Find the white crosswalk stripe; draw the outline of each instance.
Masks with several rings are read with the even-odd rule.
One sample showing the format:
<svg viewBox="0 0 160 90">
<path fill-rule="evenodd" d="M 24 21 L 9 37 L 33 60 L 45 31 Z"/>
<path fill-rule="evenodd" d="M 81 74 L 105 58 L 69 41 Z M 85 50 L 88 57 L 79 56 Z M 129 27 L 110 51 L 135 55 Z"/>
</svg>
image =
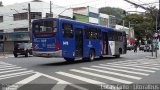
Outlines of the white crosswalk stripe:
<svg viewBox="0 0 160 90">
<path fill-rule="evenodd" d="M 140 71 L 153 73 L 156 71 L 142 69 L 137 68 L 125 67 L 123 65 L 121 66 L 114 65 L 116 66 L 110 65 L 102 64 L 98 64 L 102 66 L 107 66 L 119 68 L 128 69 Z"/>
<path fill-rule="evenodd" d="M 78 82 L 93 84 L 100 86 L 100 85 L 114 83 L 130 84 L 134 83 L 134 81 L 140 80 L 145 77 L 146 77 L 155 72 L 159 70 L 160 70 L 160 61 L 154 60 L 150 61 L 152 60 L 139 59 L 141 60 L 132 60 L 120 61 L 109 63 L 104 64 L 92 65 L 91 66 L 69 69 L 65 71 L 60 71 L 53 73 L 59 76 L 51 76 L 38 72 L 36 72 L 32 70 L 27 70 L 26 68 L 22 68 L 15 65 L 9 64 L 4 62 L 0 62 L 0 80 L 15 77 L 32 74 L 31 76 L 24 79 L 14 84 L 24 84 L 20 86 L 20 87 L 31 82 L 32 81 L 40 77 L 41 76 L 47 77 L 47 78 L 58 81 L 54 87 L 52 89 L 56 90 L 57 89 L 65 89 L 67 85 L 69 85 L 75 88 L 82 90 L 86 90 L 88 89 L 78 85 L 77 86 L 74 82 L 74 80 L 78 80 Z M 64 84 L 64 86 L 60 87 L 61 84 Z M 60 78 L 62 78 L 63 76 L 64 80 Z"/>
<path fill-rule="evenodd" d="M 129 65 L 119 64 L 108 64 L 110 65 L 114 65 L 118 66 L 116 65 L 121 66 L 128 66 L 141 68 L 151 69 L 156 70 L 160 70 L 159 68 L 151 67 L 143 66 L 142 64 L 141 66 L 135 65 L 131 65 L 133 64 Z"/>
<path fill-rule="evenodd" d="M 32 70 L 27 70 L 26 68 L 18 67 L 18 66 L 7 63 L 1 61 L 0 64 L 0 80 L 7 79 L 15 77 L 27 75 L 32 74 L 34 74 L 34 71 Z"/>
<path fill-rule="evenodd" d="M 70 77 L 69 80 L 71 79 L 75 79 L 83 82 L 87 82 L 93 84 L 101 83 L 101 84 L 106 82 L 104 82 L 98 81 L 101 80 L 96 78 L 106 79 L 104 80 L 109 80 L 108 82 L 112 81 L 114 82 L 126 84 L 130 84 L 134 83 L 135 80 L 140 80 L 144 77 L 148 76 L 153 73 L 159 70 L 160 70 L 160 68 L 158 66 L 159 63 L 156 63 L 156 61 L 145 63 L 143 63 L 148 61 L 143 59 L 139 60 L 133 61 L 135 60 L 133 60 L 125 61 L 125 64 L 122 63 L 124 62 L 117 62 L 102 64 L 96 65 L 92 65 L 88 67 L 81 67 L 78 69 L 71 69 L 67 70 L 70 72 L 62 71 L 56 72 L 56 74 L 61 75 L 63 77 Z M 95 78 L 91 78 L 90 76 L 95 77 L 96 80 L 92 81 Z M 144 62 L 142 61 L 144 60 Z"/>
<path fill-rule="evenodd" d="M 98 85 L 102 84 L 104 84 L 106 83 L 94 80 L 80 76 L 68 73 L 64 72 L 55 72 L 58 74 L 72 78 L 80 80 L 86 82 L 93 84 L 100 84 Z"/>
<path fill-rule="evenodd" d="M 160 65 L 160 61 L 158 60 L 151 60 L 142 59 L 138 60 L 128 60 L 122 61 L 114 62 L 111 64 L 153 64 L 151 63 L 155 64 L 153 63 L 159 63 Z M 106 63 L 109 64 L 110 64 L 110 63 Z"/>
<path fill-rule="evenodd" d="M 132 82 L 120 79 L 108 76 L 97 74 L 85 71 L 75 69 L 71 69 L 71 71 L 72 71 L 84 74 L 93 76 L 106 79 L 113 81 L 114 81 L 126 84 L 132 84 Z"/>
<path fill-rule="evenodd" d="M 138 71 L 134 72 L 136 71 L 132 71 L 121 69 L 117 69 L 108 67 L 104 66 L 106 67 L 98 66 L 93 66 L 95 65 L 92 66 L 90 67 L 94 67 L 104 69 L 116 71 L 129 73 L 134 74 L 146 76 L 150 75 L 146 73 L 136 72 Z"/>
<path fill-rule="evenodd" d="M 128 78 L 139 80 L 142 78 L 134 76 L 133 76 L 120 73 L 119 73 L 108 71 L 96 69 L 84 67 L 80 67 L 83 69 L 95 71 L 99 72 L 104 73 L 115 75 Z M 72 70 L 71 69 L 71 71 L 72 71 Z"/>
</svg>

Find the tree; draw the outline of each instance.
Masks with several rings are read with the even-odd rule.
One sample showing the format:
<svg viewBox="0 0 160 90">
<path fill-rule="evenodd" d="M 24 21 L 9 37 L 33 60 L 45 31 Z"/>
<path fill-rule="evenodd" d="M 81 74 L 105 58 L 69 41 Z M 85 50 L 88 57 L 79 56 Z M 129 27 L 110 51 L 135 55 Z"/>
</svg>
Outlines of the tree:
<svg viewBox="0 0 160 90">
<path fill-rule="evenodd" d="M 103 7 L 101 8 L 100 9 L 100 13 L 102 13 L 115 16 L 117 20 L 116 21 L 117 24 L 122 24 L 123 20 L 122 20 L 126 15 L 126 11 L 120 8 L 104 7 Z"/>
<path fill-rule="evenodd" d="M 154 7 L 149 7 L 151 8 L 147 11 L 146 11 L 144 15 L 142 14 L 140 15 L 136 14 L 132 14 L 128 15 L 122 19 L 126 20 L 125 21 L 125 26 L 130 26 L 128 25 L 130 21 L 131 25 L 131 28 L 132 26 L 135 31 L 135 37 L 139 40 L 144 41 L 141 39 L 145 38 L 148 40 L 146 41 L 151 40 L 152 36 L 153 29 L 154 31 L 156 28 L 156 18 L 158 10 Z"/>
</svg>

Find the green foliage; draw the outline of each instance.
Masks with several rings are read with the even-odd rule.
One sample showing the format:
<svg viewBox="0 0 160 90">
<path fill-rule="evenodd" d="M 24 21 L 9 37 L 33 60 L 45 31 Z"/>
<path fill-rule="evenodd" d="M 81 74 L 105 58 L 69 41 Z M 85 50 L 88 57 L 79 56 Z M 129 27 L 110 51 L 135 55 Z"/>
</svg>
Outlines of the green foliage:
<svg viewBox="0 0 160 90">
<path fill-rule="evenodd" d="M 118 8 L 107 7 L 104 7 L 100 8 L 100 13 L 102 13 L 110 15 L 116 16 L 117 22 L 117 24 L 122 24 L 122 21 L 124 20 L 122 20 L 125 16 L 126 15 L 126 11 L 122 9 Z"/>
<path fill-rule="evenodd" d="M 104 13 L 109 15 L 113 15 L 116 16 L 117 20 L 117 24 L 122 25 L 122 21 L 125 20 L 125 26 L 128 27 L 129 27 L 129 21 L 130 23 L 131 29 L 132 27 L 135 31 L 135 36 L 137 39 L 138 40 L 144 41 L 143 40 L 144 37 L 145 39 L 146 37 L 147 41 L 151 39 L 152 37 L 152 31 L 156 29 L 156 18 L 158 10 L 157 11 L 156 7 L 149 7 L 149 11 L 148 9 L 145 13 L 141 14 L 130 14 L 126 13 L 126 11 L 122 9 L 118 8 L 106 7 L 102 7 L 104 8 L 100 8 L 100 13 Z"/>
</svg>

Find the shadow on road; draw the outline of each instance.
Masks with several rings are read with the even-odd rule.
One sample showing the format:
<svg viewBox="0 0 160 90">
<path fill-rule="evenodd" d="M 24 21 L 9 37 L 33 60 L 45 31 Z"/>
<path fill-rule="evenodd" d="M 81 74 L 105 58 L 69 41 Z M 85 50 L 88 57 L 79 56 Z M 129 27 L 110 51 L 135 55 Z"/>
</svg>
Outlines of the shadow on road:
<svg viewBox="0 0 160 90">
<path fill-rule="evenodd" d="M 123 57 L 118 58 L 112 57 L 105 57 L 101 58 L 97 58 L 93 61 L 92 62 L 85 60 L 81 60 L 83 59 L 76 60 L 72 62 L 68 62 L 64 60 L 65 61 L 51 63 L 41 64 L 41 66 L 59 66 L 70 65 L 74 64 L 87 63 L 91 63 L 101 61 L 107 60 L 108 62 L 108 60 L 111 61 L 118 59 L 122 59 Z"/>
</svg>

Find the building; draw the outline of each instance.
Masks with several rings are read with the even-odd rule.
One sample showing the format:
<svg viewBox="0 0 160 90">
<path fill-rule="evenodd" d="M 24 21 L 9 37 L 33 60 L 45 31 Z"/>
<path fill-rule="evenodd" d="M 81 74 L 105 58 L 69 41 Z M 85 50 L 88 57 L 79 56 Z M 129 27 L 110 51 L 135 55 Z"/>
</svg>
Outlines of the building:
<svg viewBox="0 0 160 90">
<path fill-rule="evenodd" d="M 100 12 L 99 24 L 103 26 L 109 27 L 109 15 L 101 13 Z"/>
<path fill-rule="evenodd" d="M 116 28 L 116 17 L 112 15 L 109 15 L 109 23 L 108 27 L 112 28 Z"/>
<path fill-rule="evenodd" d="M 82 21 L 81 20 L 85 22 L 95 24 L 99 24 L 99 9 L 93 7 L 87 6 L 88 7 L 83 7 L 73 8 L 73 11 L 75 16 L 75 20 L 76 20 L 80 21 L 78 20 Z M 80 18 L 84 17 L 87 19 L 85 21 Z M 79 15 L 80 15 L 80 17 L 76 16 Z M 87 20 L 89 21 L 86 21 Z"/>
<path fill-rule="evenodd" d="M 1 6 L 0 9 L 0 44 L 1 44 L 0 46 L 4 46 L 4 51 L 9 52 L 11 52 L 12 51 L 15 44 L 15 43 L 20 42 L 26 42 L 30 41 L 30 31 L 29 26 L 31 25 L 30 20 L 31 18 L 31 22 L 32 21 L 36 19 L 52 17 L 72 18 L 73 18 L 73 11 L 72 9 L 59 6 L 44 2 L 43 2 L 39 0 L 33 0 L 35 1 L 21 3 L 17 3 L 12 5 L 5 6 Z M 51 11 L 50 8 L 50 4 L 51 6 Z M 30 10 L 30 14 L 28 13 Z M 29 6 L 30 4 L 30 8 Z M 29 18 L 30 15 L 30 19 Z"/>
</svg>

